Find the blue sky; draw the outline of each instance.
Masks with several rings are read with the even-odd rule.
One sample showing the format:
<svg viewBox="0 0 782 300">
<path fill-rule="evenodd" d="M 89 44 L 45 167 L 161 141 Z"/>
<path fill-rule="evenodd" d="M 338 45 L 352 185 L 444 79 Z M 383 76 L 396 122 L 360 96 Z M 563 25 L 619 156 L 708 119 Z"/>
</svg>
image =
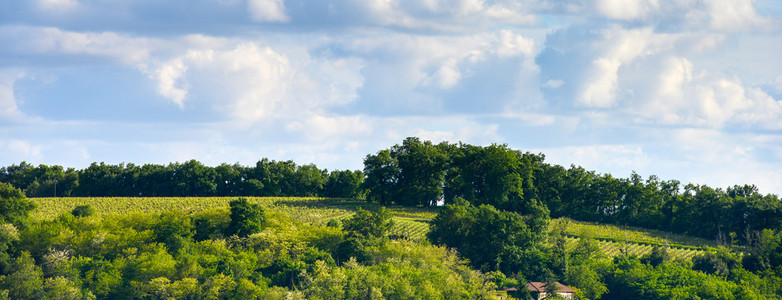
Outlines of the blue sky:
<svg viewBox="0 0 782 300">
<path fill-rule="evenodd" d="M 345 0 L 323 1 L 285 0 L 126 0 L 7 0 L 0 4 L 0 166 L 26 162 L 82 168 L 93 162 L 165 163 L 195 159 L 213 166 L 223 162 L 250 165 L 264 157 L 314 164 L 328 169 L 361 169 L 363 157 L 413 136 L 434 141 L 463 142 L 480 145 L 503 142 L 516 149 L 544 153 L 551 164 L 576 165 L 621 177 L 636 173 L 720 187 L 747 183 L 756 184 L 763 193 L 782 193 L 782 3 L 775 0 L 609 0 L 575 1 L 523 0 Z"/>
</svg>

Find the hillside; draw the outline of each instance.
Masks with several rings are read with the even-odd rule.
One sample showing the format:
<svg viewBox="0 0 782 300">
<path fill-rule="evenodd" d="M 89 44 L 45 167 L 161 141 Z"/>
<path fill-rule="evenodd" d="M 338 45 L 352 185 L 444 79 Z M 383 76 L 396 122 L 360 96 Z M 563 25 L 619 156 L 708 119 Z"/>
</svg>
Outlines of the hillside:
<svg viewBox="0 0 782 300">
<path fill-rule="evenodd" d="M 651 251 L 654 245 L 668 246 L 672 257 L 688 259 L 700 252 L 718 246 L 714 241 L 646 229 L 582 222 L 562 218 L 551 220 L 551 226 L 564 221 L 568 248 L 574 247 L 581 236 L 593 237 L 597 242 L 601 252 L 608 257 L 619 255 L 624 248 L 631 255 L 641 256 Z M 31 198 L 39 207 L 30 215 L 37 220 L 51 219 L 80 205 L 91 205 L 95 210 L 97 216 L 120 215 L 135 213 L 153 213 L 171 210 L 180 210 L 186 212 L 195 212 L 211 208 L 228 208 L 228 203 L 236 197 L 123 197 L 89 198 L 73 197 L 75 198 Z M 315 224 L 325 224 L 330 220 L 341 220 L 350 217 L 358 208 L 369 209 L 378 207 L 378 204 L 343 199 L 304 197 L 249 197 L 248 199 L 265 207 L 288 213 L 299 221 Z M 391 235 L 416 241 L 423 240 L 428 229 L 428 223 L 437 213 L 439 208 L 410 207 L 394 205 L 386 207 L 393 213 L 395 224 Z"/>
</svg>

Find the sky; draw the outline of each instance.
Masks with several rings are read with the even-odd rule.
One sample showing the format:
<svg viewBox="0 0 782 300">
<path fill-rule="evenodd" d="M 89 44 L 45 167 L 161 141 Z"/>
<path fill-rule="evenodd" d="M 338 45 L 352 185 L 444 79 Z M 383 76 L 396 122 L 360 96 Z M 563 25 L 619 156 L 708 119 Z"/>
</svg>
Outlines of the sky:
<svg viewBox="0 0 782 300">
<path fill-rule="evenodd" d="M 167 164 L 195 159 L 213 167 L 222 163 L 252 165 L 263 157 L 334 169 L 363 169 L 363 158 L 413 135 L 424 140 L 462 142 L 477 145 L 504 144 L 519 150 L 545 154 L 547 163 L 574 166 L 627 178 L 631 173 L 723 188 L 739 184 L 755 184 L 762 193 L 782 193 L 782 0 L 334 0 L 330 1 L 280 0 L 0 0 L 0 166 L 28 163 L 84 168 L 93 162 Z"/>
</svg>

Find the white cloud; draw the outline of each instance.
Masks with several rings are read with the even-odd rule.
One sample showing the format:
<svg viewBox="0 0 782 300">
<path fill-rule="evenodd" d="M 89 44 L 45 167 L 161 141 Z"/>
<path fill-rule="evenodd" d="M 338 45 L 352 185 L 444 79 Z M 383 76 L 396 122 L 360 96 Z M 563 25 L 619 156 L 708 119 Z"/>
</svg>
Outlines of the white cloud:
<svg viewBox="0 0 782 300">
<path fill-rule="evenodd" d="M 248 9 L 253 19 L 253 20 L 261 22 L 286 22 L 290 21 L 290 17 L 286 14 L 283 0 L 248 0 Z"/>
<path fill-rule="evenodd" d="M 675 57 L 667 57 L 659 60 L 651 60 L 650 63 L 659 65 L 660 69 L 646 69 L 650 72 L 644 77 L 657 79 L 635 84 L 644 84 L 650 86 L 648 95 L 638 95 L 641 103 L 634 113 L 645 116 L 649 121 L 675 125 L 704 126 L 718 128 L 729 125 L 752 126 L 768 129 L 782 129 L 782 101 L 776 100 L 758 88 L 746 87 L 738 78 L 731 78 L 719 73 L 702 71 L 695 74 L 693 63 L 685 58 Z"/>
<path fill-rule="evenodd" d="M 539 19 L 528 11 L 533 7 L 527 3 L 519 3 L 515 1 L 499 1 L 491 3 L 479 0 L 460 0 L 454 1 L 432 0 L 421 1 L 417 0 L 370 0 L 351 4 L 362 8 L 373 17 L 369 18 L 380 25 L 386 26 L 454 32 L 475 31 L 476 29 L 490 27 L 497 22 L 512 25 L 534 25 Z"/>
<path fill-rule="evenodd" d="M 612 19 L 630 21 L 632 20 L 645 19 L 660 9 L 660 4 L 658 0 L 596 0 L 595 7 L 598 12 L 602 15 Z"/>
<path fill-rule="evenodd" d="M 499 57 L 508 57 L 522 55 L 535 55 L 535 42 L 533 39 L 524 37 L 509 30 L 500 30 L 499 37 L 498 47 L 496 51 Z"/>
<path fill-rule="evenodd" d="M 188 92 L 188 88 L 186 84 L 180 83 L 179 81 L 187 70 L 187 68 L 182 59 L 174 59 L 155 70 L 150 76 L 158 82 L 157 86 L 157 90 L 162 96 L 172 100 L 175 104 L 181 108 L 184 108 L 184 102 Z"/>
<path fill-rule="evenodd" d="M 577 100 L 579 104 L 589 107 L 593 107 L 604 108 L 614 106 L 617 92 L 617 83 L 618 79 L 617 72 L 622 63 L 618 60 L 614 59 L 599 58 L 592 62 L 592 79 L 586 85 Z"/>
<path fill-rule="evenodd" d="M 20 121 L 24 116 L 19 108 L 17 98 L 16 100 L 14 85 L 17 79 L 22 78 L 23 73 L 16 71 L 12 71 L 8 72 L 0 72 L 0 121 Z"/>
<path fill-rule="evenodd" d="M 585 81 L 576 101 L 577 104 L 588 107 L 608 108 L 615 105 L 620 91 L 618 71 L 622 65 L 628 64 L 641 57 L 653 55 L 665 49 L 672 47 L 677 37 L 670 36 L 665 34 L 655 34 L 650 27 L 639 29 L 626 29 L 616 26 L 601 31 L 601 40 L 592 45 L 599 56 L 592 61 L 590 67 L 585 76 Z"/>
<path fill-rule="evenodd" d="M 532 151 L 544 153 L 550 162 L 566 166 L 573 164 L 581 166 L 591 170 L 623 170 L 628 174 L 633 170 L 640 170 L 645 168 L 652 163 L 648 156 L 640 145 L 627 144 L 623 145 L 594 145 L 572 146 L 553 148 L 536 149 Z M 614 176 L 622 176 L 625 174 L 618 174 L 614 171 Z"/>
<path fill-rule="evenodd" d="M 311 57 L 299 47 L 275 49 L 255 42 L 234 41 L 225 43 L 221 42 L 215 47 L 208 43 L 154 66 L 147 72 L 157 83 L 159 93 L 181 107 L 187 107 L 193 98 L 199 98 L 193 105 L 202 105 L 211 110 L 222 113 L 224 117 L 238 124 L 247 125 L 275 120 L 306 118 L 314 114 L 319 115 L 326 109 L 351 102 L 356 98 L 356 91 L 364 81 L 360 74 L 361 62 L 348 58 L 327 59 Z"/>
<path fill-rule="evenodd" d="M 435 73 L 434 77 L 437 82 L 439 87 L 445 89 L 451 88 L 457 84 L 461 78 L 462 75 L 458 68 L 456 59 L 452 58 L 451 59 L 447 59 Z"/>
<path fill-rule="evenodd" d="M 24 161 L 39 161 L 42 157 L 42 148 L 39 146 L 35 146 L 26 141 L 15 139 L 7 141 L 0 140 L 0 149 L 4 154 L 0 160 L 7 164 L 15 164 Z"/>
<path fill-rule="evenodd" d="M 98 57 L 107 57 L 126 64 L 139 64 L 149 59 L 152 49 L 160 46 L 163 42 L 146 38 L 136 38 L 112 32 L 92 33 L 72 32 L 50 27 L 34 27 L 0 26 L 0 38 L 6 40 L 10 48 L 19 53 L 26 54 L 32 53 L 78 55 L 88 55 Z"/>
<path fill-rule="evenodd" d="M 413 111 L 437 111 L 450 104 L 455 105 L 463 97 L 474 101 L 475 97 L 465 93 L 451 97 L 439 96 L 444 91 L 452 91 L 472 85 L 488 85 L 479 82 L 501 82 L 513 87 L 529 85 L 536 89 L 540 86 L 536 79 L 539 70 L 533 59 L 537 51 L 532 39 L 510 30 L 501 30 L 472 35 L 425 36 L 402 34 L 373 35 L 350 41 L 348 45 L 351 52 L 366 58 L 362 72 L 365 76 L 364 95 L 366 99 L 379 103 L 383 108 L 388 107 L 391 111 L 409 108 Z M 483 95 L 487 101 L 499 102 L 532 99 L 530 91 L 525 89 L 518 94 L 495 90 L 490 92 L 502 92 L 503 96 Z M 506 70 L 493 72 L 487 66 L 494 68 L 506 68 Z"/>
<path fill-rule="evenodd" d="M 751 29 L 769 29 L 773 24 L 772 19 L 758 15 L 753 5 L 755 0 L 704 0 L 703 3 L 706 7 L 710 16 L 710 25 L 712 29 L 727 31 L 737 31 Z"/>
</svg>

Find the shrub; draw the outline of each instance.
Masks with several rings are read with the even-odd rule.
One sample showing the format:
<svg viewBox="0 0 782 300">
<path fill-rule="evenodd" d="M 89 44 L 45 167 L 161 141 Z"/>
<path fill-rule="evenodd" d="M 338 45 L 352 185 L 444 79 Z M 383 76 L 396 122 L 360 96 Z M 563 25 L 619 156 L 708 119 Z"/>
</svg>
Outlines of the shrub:
<svg viewBox="0 0 782 300">
<path fill-rule="evenodd" d="M 91 216 L 95 214 L 95 210 L 89 205 L 79 205 L 74 208 L 71 212 L 72 215 L 76 217 L 87 217 Z"/>
</svg>

